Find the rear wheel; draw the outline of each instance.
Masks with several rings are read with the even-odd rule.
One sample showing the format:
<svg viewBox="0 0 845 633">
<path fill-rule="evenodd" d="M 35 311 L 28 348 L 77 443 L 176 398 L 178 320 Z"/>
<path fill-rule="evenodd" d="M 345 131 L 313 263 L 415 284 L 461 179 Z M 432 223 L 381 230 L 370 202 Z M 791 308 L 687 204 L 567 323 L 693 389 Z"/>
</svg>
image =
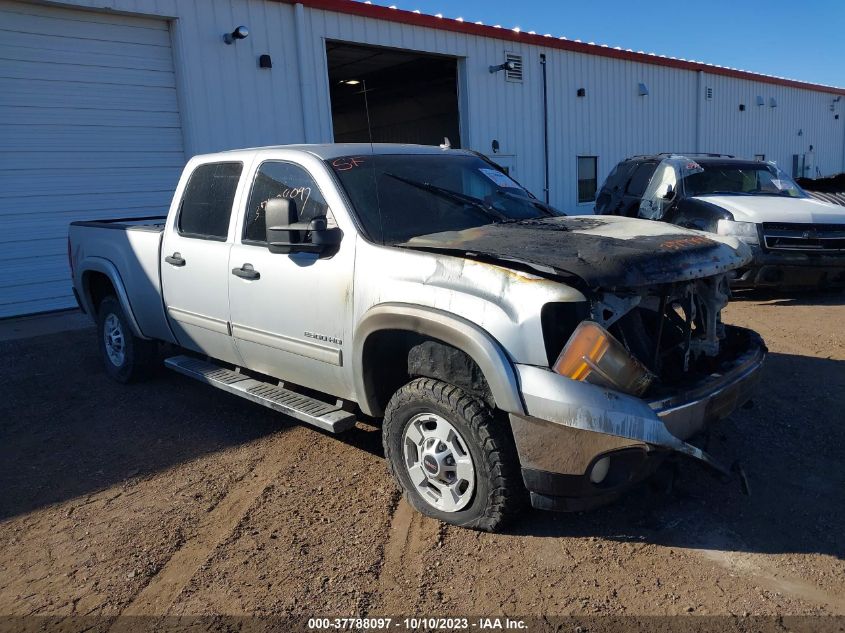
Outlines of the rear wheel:
<svg viewBox="0 0 845 633">
<path fill-rule="evenodd" d="M 108 375 L 122 384 L 148 378 L 155 368 L 158 354 L 156 341 L 145 340 L 135 336 L 116 297 L 108 296 L 100 304 L 97 312 L 99 346 L 105 369 Z"/>
<path fill-rule="evenodd" d="M 455 386 L 429 378 L 420 378 L 409 383 L 396 392 L 388 405 L 383 426 L 384 449 L 391 473 L 405 493 L 410 504 L 421 513 L 451 524 L 494 532 L 522 507 L 526 493 L 522 482 L 515 448 L 508 423 L 498 418 L 484 403 Z"/>
</svg>

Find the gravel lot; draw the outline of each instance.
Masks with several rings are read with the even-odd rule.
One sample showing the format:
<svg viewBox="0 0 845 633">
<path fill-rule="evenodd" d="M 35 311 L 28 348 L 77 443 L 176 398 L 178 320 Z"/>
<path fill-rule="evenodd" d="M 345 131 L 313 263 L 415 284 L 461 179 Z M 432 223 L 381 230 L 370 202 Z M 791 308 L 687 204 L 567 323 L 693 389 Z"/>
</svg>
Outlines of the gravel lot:
<svg viewBox="0 0 845 633">
<path fill-rule="evenodd" d="M 0 615 L 95 615 L 100 629 L 116 615 L 517 615 L 782 615 L 845 614 L 845 564 L 845 295 L 838 293 L 785 297 L 743 296 L 727 307 L 725 320 L 759 330 L 772 351 L 753 407 L 736 412 L 710 440 L 710 450 L 726 462 L 740 457 L 749 477 L 752 496 L 744 496 L 737 485 L 723 485 L 694 463 L 683 462 L 671 491 L 662 479 L 643 485 L 617 504 L 588 514 L 560 515 L 531 511 L 506 534 L 489 535 L 448 527 L 413 513 L 395 490 L 382 461 L 379 429 L 363 423 L 344 437 L 335 437 L 298 425 L 257 406 L 163 370 L 153 381 L 126 387 L 110 382 L 100 367 L 93 328 L 0 343 Z"/>
</svg>

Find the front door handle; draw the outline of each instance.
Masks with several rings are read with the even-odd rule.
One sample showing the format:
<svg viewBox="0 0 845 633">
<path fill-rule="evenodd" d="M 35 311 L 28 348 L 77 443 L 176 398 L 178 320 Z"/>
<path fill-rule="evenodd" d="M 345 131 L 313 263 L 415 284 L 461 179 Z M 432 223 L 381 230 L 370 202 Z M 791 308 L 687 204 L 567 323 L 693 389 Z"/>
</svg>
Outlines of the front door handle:
<svg viewBox="0 0 845 633">
<path fill-rule="evenodd" d="M 180 267 L 186 265 L 186 259 L 182 258 L 180 252 L 174 252 L 173 255 L 166 256 L 164 261 L 174 266 Z"/>
<path fill-rule="evenodd" d="M 233 268 L 231 272 L 234 275 L 241 278 L 249 280 L 256 280 L 260 278 L 260 273 L 253 268 L 252 264 L 246 263 L 239 268 Z"/>
</svg>

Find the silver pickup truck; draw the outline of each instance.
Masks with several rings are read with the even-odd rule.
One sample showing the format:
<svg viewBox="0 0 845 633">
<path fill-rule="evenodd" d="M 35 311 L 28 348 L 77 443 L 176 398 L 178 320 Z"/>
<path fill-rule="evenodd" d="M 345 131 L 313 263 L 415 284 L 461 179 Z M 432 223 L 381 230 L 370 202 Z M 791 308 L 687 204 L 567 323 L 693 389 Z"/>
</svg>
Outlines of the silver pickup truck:
<svg viewBox="0 0 845 633">
<path fill-rule="evenodd" d="M 394 145 L 312 145 L 249 149 L 195 157 L 186 165 L 167 217 L 72 223 L 68 251 L 79 306 L 97 322 L 99 344 L 107 373 L 122 382 L 143 378 L 159 363 L 162 341 L 181 349 L 163 364 L 183 374 L 334 433 L 350 429 L 361 414 L 383 419 L 384 452 L 391 472 L 415 509 L 449 523 L 485 530 L 495 530 L 528 500 L 536 508 L 579 511 L 607 502 L 650 474 L 666 456 L 681 453 L 725 472 L 724 466 L 687 440 L 749 399 L 766 351 L 756 333 L 721 323 L 720 312 L 729 299 L 728 278 L 751 258 L 747 247 L 735 239 L 632 218 L 604 216 L 567 216 L 536 199 L 496 165 L 470 151 Z"/>
</svg>

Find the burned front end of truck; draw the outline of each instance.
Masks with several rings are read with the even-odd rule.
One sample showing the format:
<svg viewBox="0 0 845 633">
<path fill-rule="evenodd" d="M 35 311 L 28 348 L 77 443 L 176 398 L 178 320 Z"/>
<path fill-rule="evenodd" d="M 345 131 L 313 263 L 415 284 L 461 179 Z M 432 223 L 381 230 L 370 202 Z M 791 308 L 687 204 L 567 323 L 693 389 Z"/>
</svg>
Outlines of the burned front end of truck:
<svg viewBox="0 0 845 633">
<path fill-rule="evenodd" d="M 722 323 L 721 312 L 729 300 L 731 277 L 753 257 L 747 245 L 737 239 L 624 216 L 568 216 L 538 200 L 494 164 L 471 152 L 410 149 L 387 156 L 374 153 L 331 160 L 330 167 L 346 192 L 368 239 L 389 248 L 375 251 L 368 275 L 380 280 L 362 303 L 376 305 L 388 300 L 425 306 L 469 335 L 451 338 L 454 354 L 476 367 L 481 385 L 462 380 L 445 362 L 439 372 L 422 373 L 417 363 L 409 363 L 408 376 L 432 375 L 457 386 L 509 417 L 524 481 L 535 507 L 562 510 L 583 510 L 611 499 L 647 475 L 666 455 L 681 454 L 697 459 L 723 474 L 730 470 L 688 440 L 748 400 L 766 351 L 756 333 Z M 443 327 L 430 332 L 416 319 L 406 327 L 443 342 Z"/>
<path fill-rule="evenodd" d="M 677 452 L 701 460 L 724 476 L 729 474 L 728 468 L 688 441 L 750 399 L 766 351 L 761 338 L 752 331 L 722 323 L 719 315 L 728 298 L 728 272 L 692 281 L 651 286 L 625 292 L 600 292 L 589 303 L 589 310 L 552 363 L 552 372 L 523 367 L 519 372 L 528 415 L 510 415 L 525 480 L 535 506 L 546 509 L 583 510 L 607 501 L 652 473 L 665 457 Z"/>
<path fill-rule="evenodd" d="M 616 217 L 562 217 L 537 219 L 428 236 L 414 242 L 416 246 L 452 252 L 460 248 L 466 257 L 519 269 L 578 288 L 585 300 L 544 304 L 541 319 L 548 366 L 515 363 L 525 413 L 509 413 L 525 484 L 535 507 L 553 510 L 583 510 L 605 503 L 652 473 L 667 456 L 681 454 L 701 461 L 719 473 L 728 476 L 731 469 L 689 441 L 748 400 L 759 377 L 766 349 L 756 332 L 722 323 L 721 312 L 730 298 L 729 280 L 751 255 L 742 243 L 722 240 L 701 233 Z"/>
</svg>

